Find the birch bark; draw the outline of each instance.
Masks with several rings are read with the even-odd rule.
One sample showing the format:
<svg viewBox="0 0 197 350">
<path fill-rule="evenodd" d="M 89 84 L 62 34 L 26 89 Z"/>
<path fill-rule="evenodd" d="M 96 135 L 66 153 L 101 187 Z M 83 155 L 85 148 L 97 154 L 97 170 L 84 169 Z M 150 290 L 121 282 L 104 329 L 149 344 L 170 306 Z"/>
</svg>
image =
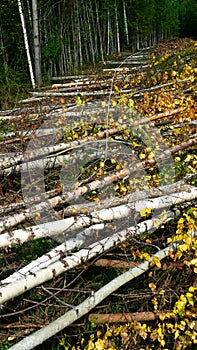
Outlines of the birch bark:
<svg viewBox="0 0 197 350">
<path fill-rule="evenodd" d="M 34 48 L 34 54 L 35 66 L 35 70 L 36 82 L 38 86 L 40 85 L 42 80 L 41 67 L 41 53 L 39 37 L 39 33 L 38 16 L 37 0 L 32 0 L 32 8 L 33 26 L 33 30 Z"/>
<path fill-rule="evenodd" d="M 178 242 L 171 245 L 155 254 L 147 261 L 134 268 L 130 269 L 124 273 L 117 277 L 101 288 L 83 302 L 67 312 L 62 316 L 48 325 L 28 336 L 15 345 L 10 348 L 10 350 L 30 350 L 34 348 L 38 345 L 43 343 L 43 342 L 59 332 L 61 330 L 70 325 L 75 321 L 81 317 L 85 315 L 107 297 L 124 285 L 135 278 L 141 275 L 148 270 L 152 259 L 157 258 L 161 261 L 162 260 L 167 257 L 170 251 L 175 251 L 178 246 Z"/>
<path fill-rule="evenodd" d="M 18 4 L 19 12 L 21 20 L 22 27 L 23 31 L 24 41 L 27 57 L 28 64 L 29 68 L 30 76 L 33 89 L 34 89 L 36 84 L 35 85 L 35 80 L 33 70 L 31 58 L 30 53 L 28 40 L 26 28 L 25 23 L 24 16 L 22 8 L 21 0 L 18 0 Z"/>
</svg>

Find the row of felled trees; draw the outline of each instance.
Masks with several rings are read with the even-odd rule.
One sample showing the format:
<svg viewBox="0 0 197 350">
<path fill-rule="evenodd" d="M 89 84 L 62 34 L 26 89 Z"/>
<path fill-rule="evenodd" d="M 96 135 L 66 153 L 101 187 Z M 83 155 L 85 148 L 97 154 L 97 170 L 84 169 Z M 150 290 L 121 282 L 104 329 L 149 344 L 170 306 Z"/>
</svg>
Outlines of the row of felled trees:
<svg viewBox="0 0 197 350">
<path fill-rule="evenodd" d="M 31 0 L 1 0 L 0 13 L 0 75 L 8 79 L 11 72 L 18 71 L 20 77 L 27 74 L 30 63 L 26 57 L 29 45 L 29 58 L 31 58 L 34 74 L 39 85 L 42 79 L 40 71 L 50 77 L 54 75 L 64 75 L 68 72 L 80 69 L 87 63 L 95 64 L 98 59 L 104 60 L 105 56 L 128 49 L 134 50 L 153 45 L 161 39 L 174 37 L 178 35 L 195 36 L 197 17 L 195 10 L 197 5 L 195 0 L 94 0 Z M 20 4 L 25 26 L 22 31 L 21 19 L 19 15 Z M 33 5 L 37 5 L 37 17 L 32 10 Z M 35 31 L 35 24 L 39 32 L 38 36 Z M 24 38 L 24 28 L 28 36 Z M 26 46 L 24 44 L 25 38 Z"/>
</svg>

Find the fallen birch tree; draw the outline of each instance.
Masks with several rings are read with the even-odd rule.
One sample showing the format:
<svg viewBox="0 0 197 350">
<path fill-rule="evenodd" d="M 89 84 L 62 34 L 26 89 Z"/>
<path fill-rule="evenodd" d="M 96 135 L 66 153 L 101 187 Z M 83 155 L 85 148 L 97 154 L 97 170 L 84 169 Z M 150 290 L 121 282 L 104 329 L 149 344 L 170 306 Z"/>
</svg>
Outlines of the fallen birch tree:
<svg viewBox="0 0 197 350">
<path fill-rule="evenodd" d="M 43 343 L 43 342 L 67 327 L 75 321 L 85 315 L 102 301 L 118 289 L 130 281 L 139 276 L 148 270 L 151 262 L 154 258 L 158 258 L 160 261 L 167 257 L 169 252 L 175 252 L 180 244 L 178 243 L 174 243 L 162 250 L 153 255 L 148 261 L 146 261 L 138 266 L 131 269 L 117 277 L 100 289 L 94 293 L 84 301 L 80 304 L 74 307 L 63 315 L 48 325 L 37 331 L 28 336 L 10 348 L 10 350 L 31 350 L 36 346 Z M 192 236 L 196 235 L 196 232 L 194 232 L 190 235 Z"/>
<path fill-rule="evenodd" d="M 23 209 L 26 207 L 26 204 L 24 200 L 19 200 L 19 201 L 12 203 L 0 206 L 0 214 L 3 215 L 3 214 L 5 215 L 8 213 L 13 212 L 13 214 L 16 210 Z M 50 190 L 45 193 L 46 198 L 48 199 L 58 195 L 60 193 L 60 189 L 55 189 L 57 188 Z M 31 198 L 29 198 L 29 204 L 32 205 L 30 204 L 35 205 L 33 204 L 38 203 L 42 202 L 43 198 L 42 193 L 39 197 L 39 195 Z"/>
<path fill-rule="evenodd" d="M 50 221 L 43 224 L 37 225 L 24 229 L 20 229 L 5 233 L 0 234 L 0 248 L 10 247 L 17 244 L 21 244 L 25 242 L 43 237 L 51 237 L 56 239 L 56 236 L 63 235 L 62 240 L 67 239 L 67 232 L 69 233 L 82 228 L 89 227 L 96 224 L 106 223 L 132 216 L 135 213 L 140 213 L 141 210 L 148 208 L 153 211 L 155 210 L 167 208 L 188 201 L 190 201 L 197 198 L 197 188 L 190 186 L 188 191 L 181 191 L 178 193 L 174 193 L 159 197 L 150 199 L 140 200 L 107 209 L 102 209 L 98 211 L 91 212 L 91 214 L 75 216 L 51 222 Z M 26 215 L 31 214 L 31 212 L 26 212 Z M 5 228 L 5 224 L 1 228 Z"/>
<path fill-rule="evenodd" d="M 95 141 L 95 136 L 88 136 L 79 140 L 75 140 L 70 142 L 64 143 L 60 143 L 56 145 L 47 147 L 44 147 L 40 149 L 35 149 L 30 153 L 31 157 L 29 161 L 27 162 L 33 161 L 39 157 L 39 159 L 41 155 L 42 157 L 51 155 L 51 154 L 62 151 L 67 151 L 72 149 L 80 145 L 85 144 L 92 141 Z M 10 172 L 12 168 L 13 167 L 23 162 L 23 168 L 26 163 L 24 163 L 28 161 L 24 159 L 24 155 L 22 153 L 18 155 L 17 154 L 10 156 L 5 156 L 0 158 L 0 169 L 6 170 L 7 167 Z M 107 130 L 103 131 L 97 133 L 97 139 L 103 139 L 106 135 L 107 132 L 109 135 L 113 135 L 121 130 L 117 130 L 117 128 Z M 21 166 L 18 170 L 18 171 L 21 170 Z M 44 161 L 44 159 L 41 160 Z"/>
<path fill-rule="evenodd" d="M 180 181 L 169 185 L 164 186 L 160 186 L 155 188 L 142 191 L 138 191 L 127 195 L 121 198 L 114 197 L 109 199 L 106 199 L 104 203 L 102 201 L 95 203 L 76 204 L 70 205 L 66 208 L 63 209 L 63 214 L 67 216 L 78 215 L 85 213 L 90 214 L 92 211 L 104 209 L 111 206 L 112 207 L 142 199 L 154 198 L 155 197 L 162 196 L 183 191 L 190 192 L 193 186 L 186 185 L 187 177 Z M 31 218 L 32 218 L 33 212 L 35 213 L 39 212 L 40 213 L 47 207 L 43 201 L 42 203 L 43 198 L 36 196 L 38 197 L 34 199 L 29 199 L 28 205 L 32 204 L 31 209 L 26 209 L 20 213 L 13 214 L 10 216 L 4 217 L 0 222 L 0 233 L 6 230 L 9 230 L 13 227 Z M 24 203 L 18 203 L 14 206 L 15 205 L 8 206 L 8 210 L 18 209 L 23 206 L 25 207 L 27 203 L 23 202 Z M 45 194 L 48 198 L 47 201 L 51 204 L 53 204 L 54 200 L 49 198 L 49 196 L 54 196 L 58 192 L 54 190 Z M 3 205 L 1 209 L 0 207 L 0 211 L 5 215 L 7 206 L 4 209 Z M 40 201 L 40 203 L 34 205 L 34 201 Z"/>
<path fill-rule="evenodd" d="M 147 118 L 141 118 L 141 116 L 139 120 L 132 121 L 131 125 L 121 125 L 115 121 L 116 127 L 114 128 L 109 128 L 103 131 L 99 131 L 95 136 L 87 136 L 78 140 L 70 141 L 72 142 L 61 143 L 47 147 L 45 146 L 37 150 L 35 149 L 30 153 L 31 157 L 30 161 L 32 161 L 39 156 L 42 155 L 42 157 L 52 155 L 55 153 L 63 151 L 67 151 L 78 146 L 95 140 L 105 138 L 107 134 L 107 136 L 112 136 L 121 132 L 127 129 L 135 127 L 139 125 L 145 124 L 158 119 L 176 114 L 185 110 L 185 108 L 182 107 L 169 111 L 153 115 Z M 2 172 L 11 173 L 13 168 L 14 171 L 20 171 L 21 169 L 21 163 L 25 161 L 23 153 L 20 154 L 0 156 L 0 169 Z M 79 115 L 83 114 L 83 111 L 71 111 L 69 110 L 64 113 L 64 117 L 70 117 L 72 114 L 75 118 Z M 44 136 L 47 137 L 47 133 L 45 129 L 42 131 L 40 128 L 34 132 L 34 137 L 36 138 Z M 63 134 L 63 129 L 61 132 L 61 128 L 56 126 L 53 130 L 53 136 L 57 133 Z M 24 132 L 25 138 L 29 139 L 28 132 Z M 132 112 L 136 119 L 137 116 L 137 113 Z M 116 112 L 112 109 L 109 109 L 108 112 Z M 106 111 L 102 108 L 102 114 Z M 16 168 L 19 163 L 20 166 Z M 94 110 L 91 110 L 93 114 Z M 50 114 L 50 119 L 52 116 Z M 94 121 L 92 119 L 92 124 Z M 44 159 L 41 160 L 44 162 Z M 62 113 L 62 109 L 60 112 Z"/>
<path fill-rule="evenodd" d="M 27 267 L 27 274 L 29 272 L 28 276 L 23 276 L 20 272 L 17 274 L 17 278 L 20 277 L 17 281 L 15 276 L 14 281 L 6 285 L 2 285 L 0 288 L 0 305 L 11 299 L 21 294 L 26 291 L 31 289 L 47 281 L 52 279 L 57 276 L 81 264 L 82 260 L 83 263 L 104 252 L 116 246 L 132 237 L 149 231 L 156 227 L 157 228 L 164 222 L 163 217 L 159 216 L 159 218 L 150 219 L 143 222 L 137 224 L 137 226 L 128 227 L 122 231 L 116 233 L 112 233 L 111 235 L 84 248 L 62 259 L 58 260 L 53 263 L 50 263 L 50 256 L 41 258 L 41 263 L 46 263 L 46 267 L 43 267 L 36 272 L 32 272 L 33 265 L 30 266 L 30 271 Z M 174 212 L 165 213 L 165 220 L 172 219 L 176 215 Z M 60 258 L 61 256 L 60 252 L 55 252 L 55 257 Z M 33 264 L 37 267 L 40 261 Z M 83 232 L 79 235 L 84 237 Z"/>
<path fill-rule="evenodd" d="M 152 86 L 151 87 L 142 89 L 136 90 L 136 92 L 134 92 L 134 97 L 137 94 L 142 93 L 140 92 L 152 91 L 163 88 L 164 87 L 173 86 L 171 85 L 189 82 L 191 81 L 191 78 L 187 78 L 185 79 L 178 79 L 174 81 L 171 82 L 158 85 Z"/>
<path fill-rule="evenodd" d="M 143 65 L 147 64 L 147 61 L 143 60 L 144 61 L 136 61 L 128 59 L 126 60 L 122 61 L 124 62 L 116 61 L 105 61 L 105 64 L 110 65 L 120 65 L 121 62 L 121 65 L 131 65 L 136 66 L 140 65 L 140 67 L 143 63 Z"/>
<path fill-rule="evenodd" d="M 125 178 L 138 170 L 146 168 L 148 166 L 152 166 L 156 164 L 160 161 L 169 157 L 174 153 L 178 151 L 186 148 L 193 145 L 197 143 L 197 138 L 190 139 L 190 140 L 179 145 L 174 146 L 166 150 L 164 150 L 162 154 L 157 156 L 157 160 L 155 159 L 146 160 L 135 164 L 134 168 L 130 168 L 123 169 L 111 175 L 106 176 L 100 180 L 95 180 L 91 182 L 87 185 L 83 185 L 80 187 L 72 189 L 72 192 L 68 191 L 64 191 L 62 197 L 59 196 L 52 198 L 50 203 L 44 205 L 46 209 L 48 204 L 50 206 L 55 206 L 59 204 L 67 203 L 73 200 L 77 199 L 81 196 L 89 192 L 94 190 L 103 188 L 108 185 L 115 181 Z"/>
</svg>

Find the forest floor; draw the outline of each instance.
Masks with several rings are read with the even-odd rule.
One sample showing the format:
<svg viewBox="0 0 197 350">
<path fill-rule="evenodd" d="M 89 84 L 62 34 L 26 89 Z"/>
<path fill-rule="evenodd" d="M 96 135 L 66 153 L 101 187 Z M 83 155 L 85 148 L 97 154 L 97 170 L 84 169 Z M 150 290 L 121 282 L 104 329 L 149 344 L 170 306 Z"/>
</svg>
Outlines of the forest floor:
<svg viewBox="0 0 197 350">
<path fill-rule="evenodd" d="M 197 160 L 197 42 L 190 39 L 177 39 L 160 42 L 155 48 L 145 49 L 133 54 L 125 52 L 101 63 L 98 68 L 80 76 L 53 78 L 52 86 L 33 91 L 12 110 L 0 111 L 0 179 L 1 183 L 0 228 L 0 305 L 0 350 L 13 349 L 117 350 L 130 349 L 166 349 L 172 350 L 195 349 L 197 345 L 197 208 L 196 202 Z M 59 322 L 64 325 L 45 337 L 46 326 L 56 327 L 54 322 L 62 316 L 66 317 Z"/>
</svg>

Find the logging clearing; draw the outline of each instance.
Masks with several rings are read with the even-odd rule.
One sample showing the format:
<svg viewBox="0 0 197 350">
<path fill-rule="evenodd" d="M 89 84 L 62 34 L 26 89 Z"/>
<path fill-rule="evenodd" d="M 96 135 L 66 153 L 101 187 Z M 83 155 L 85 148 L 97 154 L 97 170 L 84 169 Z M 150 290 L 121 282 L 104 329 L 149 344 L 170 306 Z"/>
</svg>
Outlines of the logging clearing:
<svg viewBox="0 0 197 350">
<path fill-rule="evenodd" d="M 197 269 L 197 188 L 197 151 L 196 109 L 197 99 L 197 44 L 194 40 L 179 39 L 172 41 L 165 41 L 153 47 L 133 53 L 120 54 L 99 64 L 98 72 L 93 74 L 53 77 L 51 86 L 34 89 L 27 98 L 21 99 L 13 110 L 0 111 L 0 179 L 1 183 L 0 226 L 0 303 L 1 307 L 0 342 L 4 348 L 23 350 L 48 348 L 55 349 L 150 349 L 185 349 L 197 345 L 196 317 Z"/>
</svg>

